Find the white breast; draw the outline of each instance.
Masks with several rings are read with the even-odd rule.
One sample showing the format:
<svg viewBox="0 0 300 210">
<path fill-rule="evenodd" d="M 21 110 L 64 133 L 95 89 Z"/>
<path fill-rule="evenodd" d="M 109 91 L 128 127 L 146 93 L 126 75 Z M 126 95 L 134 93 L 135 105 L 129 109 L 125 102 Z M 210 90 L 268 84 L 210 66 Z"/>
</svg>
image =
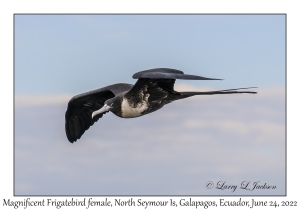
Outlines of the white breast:
<svg viewBox="0 0 300 210">
<path fill-rule="evenodd" d="M 140 103 L 135 107 L 130 106 L 130 105 L 127 99 L 125 98 L 124 98 L 121 105 L 122 113 L 122 117 L 127 118 L 132 118 L 141 116 L 141 113 L 146 110 L 148 109 L 148 105 L 147 101 L 143 101 Z"/>
</svg>

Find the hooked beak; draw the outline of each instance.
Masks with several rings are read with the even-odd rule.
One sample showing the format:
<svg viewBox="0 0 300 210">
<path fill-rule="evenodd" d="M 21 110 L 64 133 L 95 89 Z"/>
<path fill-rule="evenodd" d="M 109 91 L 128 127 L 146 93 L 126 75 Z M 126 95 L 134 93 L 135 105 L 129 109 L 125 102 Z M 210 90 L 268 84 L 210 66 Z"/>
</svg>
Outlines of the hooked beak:
<svg viewBox="0 0 300 210">
<path fill-rule="evenodd" d="M 93 112 L 92 114 L 92 118 L 94 118 L 94 116 L 95 116 L 102 113 L 109 111 L 109 110 L 111 107 L 106 104 L 102 107 L 102 108 L 98 110 Z"/>
</svg>

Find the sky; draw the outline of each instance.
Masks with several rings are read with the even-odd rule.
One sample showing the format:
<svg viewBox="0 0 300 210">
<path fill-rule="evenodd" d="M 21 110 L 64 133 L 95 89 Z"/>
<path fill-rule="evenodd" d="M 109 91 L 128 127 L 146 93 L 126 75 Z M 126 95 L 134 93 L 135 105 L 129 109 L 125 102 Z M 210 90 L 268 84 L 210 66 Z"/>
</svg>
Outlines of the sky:
<svg viewBox="0 0 300 210">
<path fill-rule="evenodd" d="M 15 195 L 285 195 L 285 37 L 285 15 L 15 15 L 15 143 Z M 69 144 L 64 132 L 64 116 L 68 101 L 74 95 L 118 82 L 134 83 L 132 76 L 135 72 L 156 67 L 176 68 L 190 74 L 225 79 L 221 81 L 176 81 L 175 89 L 183 91 L 194 90 L 210 90 L 257 86 L 258 95 L 199 96 L 175 102 L 154 113 L 135 119 L 121 119 L 111 113 L 107 114 L 90 128 L 77 143 Z M 277 185 L 275 190 L 237 190 L 233 192 L 229 190 L 208 189 L 204 186 L 211 180 L 215 185 L 224 181 L 228 185 L 239 185 L 246 180 L 252 184 L 257 181 L 262 184 Z"/>
<path fill-rule="evenodd" d="M 63 93 L 76 94 L 119 82 L 134 83 L 132 76 L 136 72 L 147 69 L 162 67 L 178 69 L 190 74 L 194 74 L 207 77 L 224 79 L 224 81 L 216 81 L 212 83 L 193 81 L 189 83 L 199 87 L 206 86 L 221 88 L 247 86 L 267 87 L 276 85 L 285 86 L 285 23 L 285 15 L 280 15 L 15 15 L 15 94 L 59 94 Z M 179 80 L 178 84 L 185 83 Z"/>
</svg>

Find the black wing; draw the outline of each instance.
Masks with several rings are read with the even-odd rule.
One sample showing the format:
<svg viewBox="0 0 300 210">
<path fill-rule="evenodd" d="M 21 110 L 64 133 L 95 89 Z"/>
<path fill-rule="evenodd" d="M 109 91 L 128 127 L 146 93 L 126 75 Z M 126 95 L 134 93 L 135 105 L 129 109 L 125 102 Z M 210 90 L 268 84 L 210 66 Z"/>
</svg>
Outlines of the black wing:
<svg viewBox="0 0 300 210">
<path fill-rule="evenodd" d="M 132 77 L 139 80 L 136 83 L 132 88 L 126 95 L 127 99 L 128 97 L 133 104 L 136 100 L 136 104 L 137 103 L 142 100 L 145 100 L 145 97 L 148 97 L 149 107 L 144 114 L 152 112 L 160 108 L 165 104 L 169 103 L 174 100 L 174 95 L 180 95 L 180 93 L 174 90 L 174 84 L 176 79 L 195 80 L 220 80 L 218 79 L 209 78 L 198 76 L 185 74 L 181 71 L 175 69 L 163 68 L 155 68 L 157 69 L 152 69 L 139 72 L 134 74 Z"/>
<path fill-rule="evenodd" d="M 157 68 L 155 69 L 151 69 L 143 71 L 138 72 L 133 75 L 133 78 L 136 79 L 142 78 L 161 79 L 175 79 L 194 80 L 223 80 L 221 79 L 209 78 L 198 76 L 185 74 L 181 71 L 175 69 L 165 68 Z"/>
<path fill-rule="evenodd" d="M 139 79 L 129 92 L 128 95 L 130 94 L 135 95 L 140 94 L 141 89 L 144 93 L 148 92 L 150 95 L 150 101 L 153 96 L 157 96 L 154 98 L 159 98 L 159 95 L 164 98 L 168 93 L 174 94 L 178 94 L 178 92 L 174 91 L 174 84 L 176 79 L 193 80 L 222 80 L 220 79 L 208 78 L 199 76 L 191 75 L 184 74 L 183 72 L 175 69 L 165 68 L 156 68 L 138 72 L 133 75 L 133 79 Z"/>
<path fill-rule="evenodd" d="M 244 88 L 225 90 L 220 91 L 198 92 L 176 92 L 174 89 L 174 84 L 176 79 L 195 80 L 222 80 L 220 79 L 209 78 L 198 76 L 185 74 L 181 71 L 175 69 L 163 68 L 158 68 L 156 69 L 152 69 L 139 72 L 133 75 L 133 78 L 138 79 L 136 83 L 132 88 L 126 95 L 126 97 L 132 97 L 131 101 L 135 100 L 140 101 L 144 97 L 148 97 L 149 107 L 145 114 L 156 110 L 160 108 L 165 104 L 169 103 L 172 101 L 189 97 L 196 95 L 208 95 L 221 94 L 244 93 L 257 93 L 250 91 L 235 91 L 241 89 L 247 89 L 249 88 Z"/>
<path fill-rule="evenodd" d="M 77 95 L 75 96 L 69 101 L 67 110 L 65 116 L 65 129 L 68 140 L 72 143 L 81 138 L 81 137 L 85 131 L 102 117 L 104 113 L 97 115 L 92 119 L 92 113 L 102 107 L 107 99 L 112 98 L 122 92 L 127 91 L 131 89 L 133 85 L 120 83 L 121 84 L 116 84 Z"/>
</svg>

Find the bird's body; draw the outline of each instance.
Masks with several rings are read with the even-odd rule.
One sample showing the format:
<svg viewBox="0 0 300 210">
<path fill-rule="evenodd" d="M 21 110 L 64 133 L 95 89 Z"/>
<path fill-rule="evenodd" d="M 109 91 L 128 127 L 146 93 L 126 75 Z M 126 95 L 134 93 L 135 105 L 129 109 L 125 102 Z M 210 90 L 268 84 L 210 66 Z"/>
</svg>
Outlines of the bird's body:
<svg viewBox="0 0 300 210">
<path fill-rule="evenodd" d="M 84 132 L 100 118 L 109 111 L 113 112 L 117 116 L 123 118 L 133 118 L 145 115 L 155 111 L 161 108 L 165 105 L 173 101 L 197 95 L 231 94 L 238 93 L 257 93 L 250 91 L 237 91 L 237 90 L 246 88 L 233 89 L 216 91 L 200 92 L 178 92 L 174 90 L 174 84 L 176 79 L 196 80 L 220 80 L 185 74 L 181 71 L 173 69 L 163 68 L 158 69 L 152 69 L 139 72 L 133 75 L 133 78 L 138 79 L 135 85 L 120 83 L 101 88 L 96 90 L 74 96 L 69 102 L 65 117 L 65 127 L 68 140 L 72 143 L 81 137 Z"/>
<path fill-rule="evenodd" d="M 149 108 L 148 97 L 146 97 L 140 101 L 141 102 L 134 104 L 135 103 L 131 103 L 131 101 L 124 97 L 121 103 L 121 116 L 119 117 L 126 118 L 132 118 L 142 116 L 144 112 L 148 110 Z"/>
</svg>

